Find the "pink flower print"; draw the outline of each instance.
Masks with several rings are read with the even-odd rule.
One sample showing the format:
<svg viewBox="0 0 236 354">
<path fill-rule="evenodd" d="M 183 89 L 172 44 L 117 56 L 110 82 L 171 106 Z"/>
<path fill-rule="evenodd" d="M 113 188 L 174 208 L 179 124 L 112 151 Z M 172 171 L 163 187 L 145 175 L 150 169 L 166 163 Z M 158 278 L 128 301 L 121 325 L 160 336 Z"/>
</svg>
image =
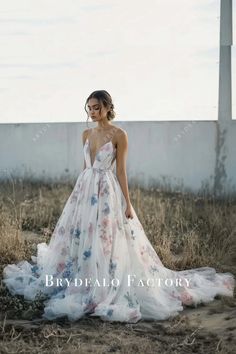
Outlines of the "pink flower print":
<svg viewBox="0 0 236 354">
<path fill-rule="evenodd" d="M 104 255 L 109 255 L 111 252 L 112 238 L 110 235 L 109 237 L 105 235 L 102 235 L 100 236 L 103 242 L 103 251 Z"/>
<path fill-rule="evenodd" d="M 193 302 L 193 297 L 185 290 L 181 293 L 180 297 L 181 301 L 185 304 L 187 305 L 191 305 Z"/>
<path fill-rule="evenodd" d="M 140 253 L 142 256 L 145 255 L 146 251 L 147 253 L 145 246 L 146 245 L 142 245 L 140 248 Z"/>
<path fill-rule="evenodd" d="M 133 320 L 138 321 L 141 317 L 141 316 L 138 312 L 138 310 L 135 310 L 131 312 L 129 316 L 129 320 Z"/>
<path fill-rule="evenodd" d="M 107 233 L 107 231 L 108 230 L 104 229 L 102 231 L 101 229 L 102 235 L 99 237 L 104 238 L 105 238 Z"/>
<path fill-rule="evenodd" d="M 102 179 L 102 185 L 101 186 L 103 194 L 107 193 L 108 184 L 106 180 Z"/>
<path fill-rule="evenodd" d="M 105 233 L 103 229 L 101 236 L 100 234 L 100 238 L 103 240 L 107 240 L 106 231 Z"/>
<path fill-rule="evenodd" d="M 105 143 L 100 149 L 100 151 L 109 151 L 109 144 Z"/>
<path fill-rule="evenodd" d="M 109 217 L 104 217 L 102 220 L 102 225 L 105 229 L 106 228 L 109 226 L 110 222 L 108 218 Z"/>
<path fill-rule="evenodd" d="M 91 221 L 89 224 L 88 232 L 88 236 L 91 237 L 93 233 L 93 224 Z"/>
<path fill-rule="evenodd" d="M 234 288 L 234 281 L 231 279 L 227 279 L 223 280 L 223 282 L 224 286 L 230 290 L 233 290 Z"/>
<path fill-rule="evenodd" d="M 111 253 L 111 245 L 107 245 L 103 250 L 105 256 L 109 256 Z"/>
<path fill-rule="evenodd" d="M 64 262 L 60 262 L 59 264 L 58 262 L 57 268 L 57 272 L 59 272 L 59 273 L 63 271 L 65 268 L 65 263 Z"/>
<path fill-rule="evenodd" d="M 94 309 L 97 305 L 94 301 L 92 297 L 88 298 L 85 299 L 85 304 L 87 305 L 85 309 L 89 311 L 93 311 Z"/>
</svg>

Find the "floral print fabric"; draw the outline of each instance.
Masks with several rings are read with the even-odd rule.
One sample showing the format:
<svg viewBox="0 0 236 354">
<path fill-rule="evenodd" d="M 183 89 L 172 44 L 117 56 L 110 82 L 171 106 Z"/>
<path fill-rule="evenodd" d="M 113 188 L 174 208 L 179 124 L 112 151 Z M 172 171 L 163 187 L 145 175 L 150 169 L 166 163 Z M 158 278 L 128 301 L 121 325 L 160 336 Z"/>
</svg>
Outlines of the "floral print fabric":
<svg viewBox="0 0 236 354">
<path fill-rule="evenodd" d="M 223 295 L 232 296 L 235 285 L 234 276 L 230 273 L 216 273 L 215 268 L 207 267 L 177 271 L 166 268 L 163 264 L 149 241 L 135 212 L 133 220 L 125 217 L 126 202 L 119 183 L 113 170 L 116 154 L 116 150 L 111 140 L 104 144 L 97 152 L 93 165 L 91 163 L 89 142 L 87 138 L 83 149 L 86 167 L 78 177 L 72 192 L 67 201 L 50 240 L 49 244 L 41 243 L 37 244 L 37 256 L 32 256 L 32 264 L 26 261 L 7 265 L 3 270 L 4 282 L 12 294 L 21 294 L 28 300 L 33 300 L 38 296 L 42 296 L 45 304 L 43 317 L 50 319 L 67 316 L 69 320 L 74 321 L 85 315 L 94 316 L 100 316 L 103 320 L 135 323 L 141 319 L 163 320 L 176 315 L 183 310 L 183 305 L 196 305 L 202 302 L 206 303 L 213 300 L 216 295 Z"/>
</svg>

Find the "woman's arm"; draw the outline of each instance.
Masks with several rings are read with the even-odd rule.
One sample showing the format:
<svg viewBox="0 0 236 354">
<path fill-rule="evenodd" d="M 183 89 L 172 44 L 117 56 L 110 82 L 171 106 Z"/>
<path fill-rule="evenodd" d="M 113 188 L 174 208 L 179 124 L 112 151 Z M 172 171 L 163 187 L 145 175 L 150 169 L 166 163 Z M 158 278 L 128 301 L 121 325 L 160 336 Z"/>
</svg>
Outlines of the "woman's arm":
<svg viewBox="0 0 236 354">
<path fill-rule="evenodd" d="M 127 206 L 128 207 L 132 206 L 131 205 L 128 188 L 127 176 L 126 169 L 126 164 L 128 149 L 128 138 L 127 133 L 123 130 L 121 130 L 118 135 L 117 138 L 117 144 L 116 159 L 116 174 L 124 196 L 126 200 Z"/>
</svg>

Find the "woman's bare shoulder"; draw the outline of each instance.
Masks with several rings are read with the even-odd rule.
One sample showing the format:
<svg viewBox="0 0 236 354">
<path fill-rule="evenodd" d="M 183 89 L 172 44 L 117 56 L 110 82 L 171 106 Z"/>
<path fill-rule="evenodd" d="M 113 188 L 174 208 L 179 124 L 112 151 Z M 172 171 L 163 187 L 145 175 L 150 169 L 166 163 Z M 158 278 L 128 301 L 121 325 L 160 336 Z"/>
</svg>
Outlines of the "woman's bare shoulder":
<svg viewBox="0 0 236 354">
<path fill-rule="evenodd" d="M 119 127 L 117 127 L 117 131 L 116 134 L 117 138 L 123 140 L 121 139 L 126 139 L 128 138 L 128 134 L 127 134 L 126 130 L 123 129 Z"/>
<path fill-rule="evenodd" d="M 119 127 L 116 126 L 116 135 L 123 136 L 127 136 L 127 132 L 123 129 Z"/>
<path fill-rule="evenodd" d="M 117 127 L 117 130 L 115 136 L 115 142 L 116 146 L 121 145 L 127 144 L 128 138 L 127 132 L 123 129 L 119 127 Z"/>
<path fill-rule="evenodd" d="M 82 133 L 82 137 L 83 143 L 85 143 L 85 139 L 86 140 L 91 129 L 92 128 L 87 128 L 89 129 L 85 129 Z"/>
</svg>

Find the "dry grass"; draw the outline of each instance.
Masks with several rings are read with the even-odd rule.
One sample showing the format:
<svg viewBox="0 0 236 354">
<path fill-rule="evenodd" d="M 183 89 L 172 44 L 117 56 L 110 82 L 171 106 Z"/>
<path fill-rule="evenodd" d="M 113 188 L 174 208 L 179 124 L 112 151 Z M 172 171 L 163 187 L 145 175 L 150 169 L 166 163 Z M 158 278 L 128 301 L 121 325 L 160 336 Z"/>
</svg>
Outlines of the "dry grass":
<svg viewBox="0 0 236 354">
<path fill-rule="evenodd" d="M 212 266 L 223 270 L 228 267 L 235 271 L 231 266 L 236 264 L 236 201 L 230 200 L 216 200 L 188 194 L 172 193 L 173 194 L 164 193 L 158 190 L 142 190 L 139 188 L 131 190 L 131 194 L 133 205 L 138 215 L 148 237 L 161 259 L 167 267 L 178 270 L 183 269 L 204 266 Z"/>
<path fill-rule="evenodd" d="M 215 334 L 202 331 L 200 328 L 190 328 L 186 317 L 181 318 L 177 317 L 167 325 L 156 322 L 141 322 L 134 324 L 104 323 L 99 319 L 83 318 L 78 324 L 72 324 L 67 322 L 61 323 L 45 323 L 42 325 L 27 324 L 16 320 L 13 324 L 2 321 L 1 326 L 2 353 L 57 353 L 107 353 L 111 352 L 120 353 L 145 353 L 149 354 L 158 353 L 164 354 L 171 353 L 206 353 L 206 347 L 208 354 L 215 353 L 226 353 L 223 343 Z"/>
<path fill-rule="evenodd" d="M 168 353 L 188 353 L 193 352 L 204 353 L 208 344 L 208 353 L 224 352 L 224 345 L 216 336 L 209 334 L 201 334 L 190 328 L 185 320 L 181 323 L 181 317 L 171 320 L 168 328 L 156 322 L 149 326 L 146 322 L 134 325 L 128 325 L 113 323 L 104 323 L 98 319 L 83 319 L 75 326 L 65 321 L 52 324 L 27 322 L 41 316 L 43 309 L 43 305 L 41 301 L 28 302 L 23 300 L 21 296 L 12 296 L 1 283 L 0 293 L 1 303 L 1 353 L 19 352 L 26 353 L 58 353 L 62 351 L 70 353 L 82 353 L 93 352 L 97 353 L 114 352 L 125 353 L 130 352 L 145 353 Z M 236 276 L 236 200 L 220 200 L 188 194 L 162 192 L 158 189 L 146 190 L 139 188 L 130 188 L 130 194 L 132 203 L 148 237 L 165 266 L 172 269 L 178 270 L 203 266 L 212 266 L 219 271 L 231 271 Z M 0 276 L 5 265 L 24 259 L 30 261 L 31 254 L 35 256 L 37 237 L 39 242 L 49 241 L 50 237 L 67 199 L 73 188 L 73 184 L 44 184 L 16 179 L 0 184 L 0 233 L 1 237 L 0 252 Z M 35 239 L 23 237 L 26 231 L 38 234 Z M 30 326 L 31 336 L 29 330 L 26 326 Z"/>
</svg>

